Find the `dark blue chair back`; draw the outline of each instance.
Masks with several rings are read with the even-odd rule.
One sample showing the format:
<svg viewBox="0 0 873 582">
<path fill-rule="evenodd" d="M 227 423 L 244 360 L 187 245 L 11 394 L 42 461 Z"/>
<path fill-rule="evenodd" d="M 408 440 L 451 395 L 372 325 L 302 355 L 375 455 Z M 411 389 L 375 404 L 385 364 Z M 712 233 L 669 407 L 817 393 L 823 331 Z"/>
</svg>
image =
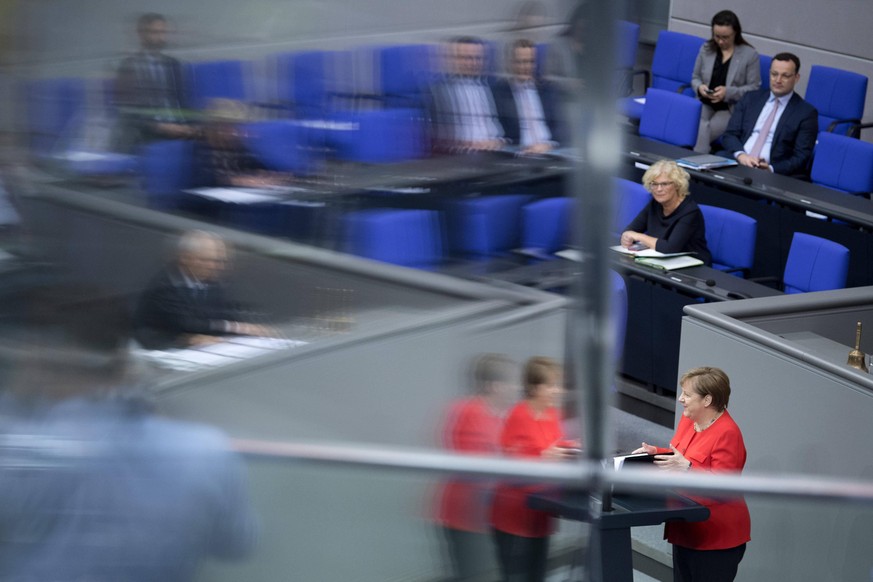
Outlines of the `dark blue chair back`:
<svg viewBox="0 0 873 582">
<path fill-rule="evenodd" d="M 855 124 L 859 123 L 863 115 L 868 81 L 867 77 L 857 73 L 819 65 L 813 65 L 810 70 L 805 99 L 816 108 L 819 114 L 819 130 L 824 131 L 831 131 L 844 135 L 849 135 L 853 122 L 838 123 L 832 131 L 829 127 L 836 120 L 853 120 Z"/>
<path fill-rule="evenodd" d="M 865 196 L 873 192 L 873 144 L 846 136 L 827 132 L 820 132 L 817 140 L 811 173 L 812 182 L 843 192 Z"/>
<path fill-rule="evenodd" d="M 617 237 L 625 230 L 628 225 L 651 200 L 651 195 L 642 184 L 621 178 L 613 178 L 613 185 L 615 197 L 613 229 L 613 234 Z"/>
<path fill-rule="evenodd" d="M 84 114 L 87 94 L 85 80 L 78 78 L 53 78 L 28 81 L 24 86 L 27 124 L 32 152 L 39 155 L 47 155 L 51 153 L 61 137 L 69 130 L 72 124 Z"/>
<path fill-rule="evenodd" d="M 570 244 L 571 225 L 573 216 L 574 199 L 566 197 L 555 197 L 538 200 L 525 205 L 522 209 L 522 236 L 521 247 L 527 251 L 545 257 L 565 248 Z"/>
<path fill-rule="evenodd" d="M 759 54 L 760 71 L 761 81 L 761 88 L 770 90 L 770 76 L 769 76 L 772 59 L 772 56 L 763 55 Z"/>
<path fill-rule="evenodd" d="M 187 64 L 187 72 L 189 92 L 189 99 L 191 106 L 197 109 L 203 109 L 207 107 L 210 99 L 221 98 L 244 101 L 248 99 L 246 87 L 246 68 L 243 61 L 233 60 L 191 63 Z"/>
<path fill-rule="evenodd" d="M 694 65 L 698 52 L 706 40 L 700 37 L 672 31 L 661 31 L 656 44 L 651 68 L 652 78 L 651 87 L 668 91 L 675 92 L 685 85 L 684 94 L 694 97 L 694 91 L 690 88 Z"/>
<path fill-rule="evenodd" d="M 804 233 L 796 232 L 793 237 L 783 275 L 784 291 L 788 293 L 801 293 L 845 288 L 849 263 L 849 250 L 844 246 L 829 240 Z"/>
<path fill-rule="evenodd" d="M 488 195 L 453 201 L 448 204 L 448 238 L 451 252 L 470 257 L 483 257 L 499 255 L 518 247 L 521 240 L 521 208 L 531 197 L 524 195 Z"/>
<path fill-rule="evenodd" d="M 176 209 L 181 205 L 182 191 L 193 186 L 194 174 L 194 143 L 186 140 L 168 140 L 155 142 L 143 146 L 140 157 L 140 170 L 143 186 L 146 193 L 149 207 L 157 209 Z"/>
<path fill-rule="evenodd" d="M 417 44 L 385 47 L 377 50 L 379 67 L 379 87 L 387 107 L 417 107 L 422 106 L 422 89 L 428 82 L 434 71 L 435 52 L 433 45 Z"/>
<path fill-rule="evenodd" d="M 430 210 L 400 209 L 371 209 L 347 213 L 343 219 L 343 230 L 344 236 L 343 247 L 346 252 L 374 260 L 402 266 L 428 269 L 435 267 L 442 261 L 443 255 L 439 212 Z"/>
<path fill-rule="evenodd" d="M 714 268 L 725 271 L 730 271 L 739 276 L 745 275 L 752 267 L 754 263 L 757 229 L 757 221 L 743 214 L 727 209 L 701 204 L 699 206 L 704 216 L 707 245 L 712 255 Z"/>
<path fill-rule="evenodd" d="M 673 92 L 652 88 L 647 91 L 646 100 L 640 122 L 639 132 L 641 136 L 683 147 L 692 147 L 696 144 L 701 112 L 701 103 L 697 99 Z"/>
</svg>

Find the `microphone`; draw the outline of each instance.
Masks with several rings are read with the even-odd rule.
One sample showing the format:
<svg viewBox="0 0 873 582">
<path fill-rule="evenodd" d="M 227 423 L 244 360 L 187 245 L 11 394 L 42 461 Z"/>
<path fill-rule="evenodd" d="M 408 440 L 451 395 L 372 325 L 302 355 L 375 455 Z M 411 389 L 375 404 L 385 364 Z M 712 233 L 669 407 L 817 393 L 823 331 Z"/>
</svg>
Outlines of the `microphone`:
<svg viewBox="0 0 873 582">
<path fill-rule="evenodd" d="M 750 186 L 753 182 L 752 178 L 748 176 L 747 176 L 743 178 L 743 184 L 747 186 Z"/>
<path fill-rule="evenodd" d="M 712 279 L 707 279 L 706 281 L 705 279 L 705 284 L 709 287 L 713 287 L 716 285 L 716 281 Z"/>
</svg>

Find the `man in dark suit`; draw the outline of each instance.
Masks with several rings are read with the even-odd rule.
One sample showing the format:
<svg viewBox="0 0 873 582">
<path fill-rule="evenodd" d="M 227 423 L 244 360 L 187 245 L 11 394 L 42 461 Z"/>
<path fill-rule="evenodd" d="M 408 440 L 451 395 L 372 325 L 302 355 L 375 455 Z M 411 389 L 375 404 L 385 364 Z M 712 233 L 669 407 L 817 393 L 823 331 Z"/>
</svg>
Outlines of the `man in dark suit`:
<svg viewBox="0 0 873 582">
<path fill-rule="evenodd" d="M 136 313 L 135 339 L 145 348 L 156 349 L 210 343 L 225 335 L 275 336 L 275 332 L 268 326 L 242 321 L 242 310 L 228 299 L 222 280 L 228 258 L 227 248 L 223 240 L 214 234 L 203 231 L 192 231 L 180 237 L 176 261 L 158 274 L 141 296 Z"/>
<path fill-rule="evenodd" d="M 494 84 L 494 96 L 500 122 L 503 128 L 508 142 L 519 147 L 525 153 L 544 153 L 559 144 L 558 134 L 559 128 L 556 115 L 558 109 L 556 101 L 557 93 L 550 84 L 536 80 L 534 75 L 536 62 L 536 47 L 528 39 L 519 39 L 512 44 L 510 59 L 511 78 Z"/>
<path fill-rule="evenodd" d="M 499 149 L 504 145 L 503 130 L 499 122 L 490 83 L 484 76 L 485 48 L 482 40 L 472 37 L 458 37 L 449 44 L 446 51 L 447 74 L 430 86 L 429 104 L 433 145 L 436 151 L 486 151 Z"/>
<path fill-rule="evenodd" d="M 186 122 L 185 113 L 186 102 L 185 87 L 181 65 L 178 60 L 163 53 L 167 43 L 168 23 L 161 14 L 147 13 L 139 17 L 137 23 L 140 51 L 124 59 L 117 73 L 115 89 L 116 103 L 120 110 L 121 131 L 118 140 L 120 149 L 126 149 L 141 142 L 159 139 L 182 139 L 196 136 L 197 127 Z"/>
<path fill-rule="evenodd" d="M 800 59 L 791 53 L 780 53 L 773 57 L 770 72 L 770 91 L 764 89 L 746 94 L 733 111 L 726 131 L 721 138 L 725 156 L 734 157 L 741 165 L 769 170 L 784 175 L 802 175 L 806 174 L 818 132 L 818 115 L 816 109 L 793 91 L 799 79 Z"/>
</svg>

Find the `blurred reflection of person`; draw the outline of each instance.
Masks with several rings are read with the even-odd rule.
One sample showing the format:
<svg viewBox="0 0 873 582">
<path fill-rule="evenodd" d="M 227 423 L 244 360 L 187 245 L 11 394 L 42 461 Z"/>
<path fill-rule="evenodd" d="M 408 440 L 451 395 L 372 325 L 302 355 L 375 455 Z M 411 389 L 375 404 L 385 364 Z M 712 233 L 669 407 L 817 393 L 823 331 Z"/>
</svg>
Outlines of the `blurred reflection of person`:
<svg viewBox="0 0 873 582">
<path fill-rule="evenodd" d="M 550 83 L 539 81 L 534 76 L 537 50 L 534 44 L 526 39 L 519 39 L 512 44 L 509 57 L 511 77 L 494 84 L 494 96 L 500 121 L 505 133 L 506 140 L 510 143 L 518 146 L 522 152 L 534 154 L 547 152 L 559 144 L 557 135 L 560 128 L 557 117 L 557 95 Z"/>
<path fill-rule="evenodd" d="M 485 47 L 480 39 L 472 37 L 459 37 L 450 42 L 446 49 L 446 57 L 448 61 L 448 73 L 430 87 L 430 109 L 434 148 L 438 151 L 483 151 L 499 149 L 503 144 L 503 129 L 499 122 L 490 84 L 484 75 Z"/>
<path fill-rule="evenodd" d="M 498 438 L 506 411 L 518 396 L 518 368 L 514 361 L 502 355 L 487 354 L 477 358 L 473 372 L 475 392 L 472 396 L 455 402 L 451 407 L 443 427 L 444 445 L 447 449 L 463 453 L 497 455 L 500 450 Z M 445 483 L 440 493 L 437 511 L 437 521 L 442 526 L 452 567 L 452 580 L 474 580 L 487 569 L 488 561 L 484 557 L 492 554 L 488 515 L 492 486 L 488 481 L 468 479 L 455 479 Z"/>
<path fill-rule="evenodd" d="M 48 301 L 43 294 L 24 334 L 12 342 L 7 334 L 0 343 L 0 359 L 11 372 L 0 400 L 0 490 L 0 581 L 62 581 L 182 582 L 192 580 L 201 561 L 208 557 L 239 560 L 254 549 L 258 525 L 249 500 L 244 468 L 238 456 L 229 450 L 227 438 L 216 429 L 156 416 L 148 402 L 131 388 L 126 350 L 124 306 L 110 301 L 79 300 L 67 288 Z"/>
<path fill-rule="evenodd" d="M 122 61 L 117 73 L 115 84 L 115 96 L 120 116 L 119 123 L 118 149 L 129 149 L 139 143 L 159 139 L 180 139 L 196 137 L 197 127 L 188 123 L 185 116 L 186 96 L 181 64 L 178 60 L 163 53 L 167 43 L 168 23 L 164 16 L 154 13 L 140 15 L 137 21 L 137 33 L 139 38 L 140 50 Z"/>
<path fill-rule="evenodd" d="M 533 357 L 525 365 L 523 375 L 523 400 L 512 408 L 501 432 L 500 443 L 503 451 L 507 456 L 557 460 L 570 459 L 575 455 L 571 448 L 579 445 L 565 441 L 562 434 L 560 403 L 563 392 L 561 368 L 553 359 L 542 357 Z M 553 519 L 549 514 L 528 508 L 527 497 L 537 486 L 502 484 L 496 488 L 491 516 L 503 581 L 540 581 L 545 579 L 548 553 L 548 539 L 554 528 Z"/>
<path fill-rule="evenodd" d="M 228 297 L 223 280 L 228 261 L 228 250 L 224 241 L 215 234 L 203 231 L 190 231 L 179 238 L 176 260 L 164 269 L 154 278 L 140 297 L 136 312 L 135 338 L 144 348 L 151 349 L 209 343 L 216 341 L 222 336 L 235 335 L 274 336 L 276 331 L 267 326 L 242 320 L 245 316 L 240 308 Z"/>
<path fill-rule="evenodd" d="M 217 98 L 211 100 L 206 113 L 206 120 L 202 128 L 203 154 L 204 169 L 211 178 L 210 182 L 216 185 L 251 188 L 261 188 L 279 186 L 291 180 L 291 174 L 269 171 L 246 146 L 244 125 L 250 118 L 247 106 L 240 101 L 229 99 Z"/>
</svg>

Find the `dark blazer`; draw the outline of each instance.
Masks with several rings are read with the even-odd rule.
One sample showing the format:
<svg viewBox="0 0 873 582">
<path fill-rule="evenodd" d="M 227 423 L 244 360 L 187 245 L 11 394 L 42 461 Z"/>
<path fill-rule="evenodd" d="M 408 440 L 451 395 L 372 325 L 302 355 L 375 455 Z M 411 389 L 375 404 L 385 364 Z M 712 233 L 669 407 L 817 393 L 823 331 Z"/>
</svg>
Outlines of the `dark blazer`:
<svg viewBox="0 0 873 582">
<path fill-rule="evenodd" d="M 815 108 L 794 92 L 776 127 L 771 148 L 770 163 L 776 173 L 787 175 L 806 175 L 818 132 L 818 114 Z M 728 157 L 732 157 L 735 152 L 742 151 L 745 143 L 752 133 L 756 122 L 770 95 L 769 89 L 762 89 L 745 95 L 735 107 L 726 130 L 722 137 L 722 144 Z"/>
<path fill-rule="evenodd" d="M 509 79 L 501 79 L 494 83 L 492 90 L 499 119 L 504 131 L 504 136 L 511 144 L 518 145 L 520 141 L 520 108 L 515 99 Z M 546 124 L 551 134 L 552 141 L 560 143 L 565 141 L 561 133 L 562 129 L 558 113 L 560 109 L 558 100 L 559 96 L 557 89 L 551 83 L 544 81 L 538 81 L 535 85 L 541 102 Z"/>
<path fill-rule="evenodd" d="M 707 245 L 705 230 L 705 222 L 702 212 L 694 200 L 686 197 L 670 216 L 664 217 L 662 206 L 653 199 L 647 204 L 625 229 L 647 234 L 658 239 L 654 250 L 664 253 L 692 252 L 709 267 L 712 263 L 712 257 Z"/>
<path fill-rule="evenodd" d="M 455 85 L 463 80 L 454 75 L 443 75 L 434 80 L 430 85 L 426 96 L 428 116 L 430 123 L 430 136 L 433 149 L 440 151 L 451 151 L 460 141 L 458 131 L 463 119 L 463 111 L 459 110 L 459 106 L 453 96 Z M 502 138 L 504 133 L 503 129 L 500 125 L 494 101 L 492 82 L 488 77 L 481 77 L 476 80 L 483 86 L 486 96 L 489 100 L 489 113 L 493 120 L 497 134 L 494 138 Z"/>
<path fill-rule="evenodd" d="M 199 288 L 191 286 L 175 265 L 165 269 L 154 278 L 140 297 L 136 310 L 134 337 L 146 349 L 158 349 L 181 344 L 185 334 L 226 335 L 228 321 L 239 321 L 240 309 L 227 299 L 223 284 L 211 283 Z"/>
</svg>

